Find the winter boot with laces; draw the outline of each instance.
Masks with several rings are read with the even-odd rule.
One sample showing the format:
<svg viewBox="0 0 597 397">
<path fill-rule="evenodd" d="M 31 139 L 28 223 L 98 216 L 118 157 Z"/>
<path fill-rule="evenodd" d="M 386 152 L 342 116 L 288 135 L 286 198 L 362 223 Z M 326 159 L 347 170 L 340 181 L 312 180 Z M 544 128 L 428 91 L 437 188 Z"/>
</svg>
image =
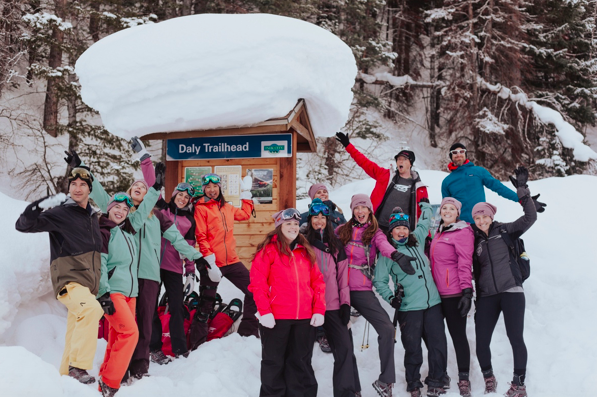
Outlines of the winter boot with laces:
<svg viewBox="0 0 597 397">
<path fill-rule="evenodd" d="M 504 396 L 507 397 L 527 397 L 526 389 L 526 385 L 517 385 L 513 383 L 510 384 L 510 389 L 506 392 Z"/>
<path fill-rule="evenodd" d="M 484 377 L 485 385 L 485 394 L 494 393 L 496 393 L 497 383 L 496 377 L 492 375 L 489 377 Z"/>
<path fill-rule="evenodd" d="M 156 350 L 158 351 L 154 351 L 150 352 L 150 357 L 151 361 L 160 365 L 164 365 L 169 363 L 173 360 L 172 359 L 164 354 L 161 350 Z"/>
<path fill-rule="evenodd" d="M 427 392 L 427 396 L 430 397 L 437 397 L 439 396 L 447 393 L 445 389 L 442 387 L 428 387 Z"/>
<path fill-rule="evenodd" d="M 332 353 L 332 350 L 329 344 L 328 340 L 326 336 L 322 336 L 318 338 L 318 342 L 320 346 L 321 351 L 325 353 Z"/>
<path fill-rule="evenodd" d="M 460 380 L 458 383 L 459 392 L 462 397 L 471 397 L 471 385 L 469 380 Z"/>
<path fill-rule="evenodd" d="M 119 389 L 113 388 L 107 385 L 100 379 L 99 382 L 99 387 L 102 394 L 102 397 L 112 397 L 117 393 Z"/>
<path fill-rule="evenodd" d="M 69 366 L 69 371 L 68 375 L 71 377 L 76 379 L 80 382 L 84 384 L 90 384 L 95 383 L 96 379 L 93 376 L 89 375 L 87 371 L 83 369 L 80 369 L 75 367 Z"/>
<path fill-rule="evenodd" d="M 376 380 L 372 385 L 373 387 L 381 397 L 392 397 L 392 384 L 387 384 L 378 380 Z"/>
</svg>

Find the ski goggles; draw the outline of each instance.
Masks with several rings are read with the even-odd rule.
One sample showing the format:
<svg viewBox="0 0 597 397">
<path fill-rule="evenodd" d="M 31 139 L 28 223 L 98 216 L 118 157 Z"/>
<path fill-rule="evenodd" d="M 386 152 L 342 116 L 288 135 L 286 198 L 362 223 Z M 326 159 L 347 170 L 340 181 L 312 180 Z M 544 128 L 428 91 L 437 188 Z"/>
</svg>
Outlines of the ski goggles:
<svg viewBox="0 0 597 397">
<path fill-rule="evenodd" d="M 293 208 L 289 208 L 281 212 L 280 216 L 283 221 L 294 220 L 300 221 L 301 219 L 301 215 L 299 211 L 297 209 Z"/>
<path fill-rule="evenodd" d="M 86 168 L 79 166 L 81 167 L 76 167 L 72 169 L 69 178 L 70 181 L 74 180 L 78 178 L 80 178 L 84 180 L 88 180 L 92 181 L 94 180 L 89 169 L 85 167 Z"/>
<path fill-rule="evenodd" d="M 121 192 L 115 194 L 112 201 L 121 203 L 124 202 L 130 209 L 134 206 L 130 196 L 128 194 Z"/>
<path fill-rule="evenodd" d="M 457 150 L 452 150 L 449 152 L 453 155 L 461 154 L 465 154 L 466 152 L 466 150 L 464 149 L 455 149 Z"/>
<path fill-rule="evenodd" d="M 202 177 L 202 185 L 204 186 L 210 183 L 219 184 L 221 181 L 221 179 L 219 175 L 211 173 L 212 174 L 207 174 Z"/>
<path fill-rule="evenodd" d="M 401 213 L 392 213 L 389 219 L 389 224 L 391 224 L 398 221 L 409 221 L 409 217 L 407 214 Z"/>
<path fill-rule="evenodd" d="M 330 214 L 330 210 L 328 206 L 323 203 L 314 203 L 309 206 L 309 215 L 315 216 L 321 213 L 325 216 L 329 216 Z"/>
<path fill-rule="evenodd" d="M 178 191 L 185 192 L 185 191 L 190 195 L 188 196 L 194 197 L 195 193 L 195 190 L 192 185 L 189 184 L 185 182 L 181 183 L 180 183 L 176 186 L 176 190 Z"/>
</svg>

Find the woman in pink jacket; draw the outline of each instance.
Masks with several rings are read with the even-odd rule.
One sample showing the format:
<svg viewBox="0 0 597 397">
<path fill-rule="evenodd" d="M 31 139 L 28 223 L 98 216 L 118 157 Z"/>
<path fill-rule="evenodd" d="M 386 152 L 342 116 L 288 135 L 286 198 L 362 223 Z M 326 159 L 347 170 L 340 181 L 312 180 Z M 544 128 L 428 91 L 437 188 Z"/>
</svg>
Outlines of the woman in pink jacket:
<svg viewBox="0 0 597 397">
<path fill-rule="evenodd" d="M 474 246 L 474 234 L 470 225 L 459 218 L 462 205 L 458 200 L 450 197 L 445 197 L 440 204 L 440 225 L 431 243 L 430 256 L 432 274 L 441 298 L 442 311 L 455 348 L 458 368 L 459 386 L 460 396 L 471 397 L 469 378 L 470 360 L 470 350 L 466 331 L 467 315 L 471 307 L 473 289 L 472 284 L 472 258 Z M 450 378 L 446 375 L 446 384 L 445 389 L 449 387 Z"/>
<path fill-rule="evenodd" d="M 325 282 L 317 264 L 313 250 L 303 235 L 299 234 L 300 213 L 294 207 L 273 214 L 276 226 L 258 246 L 251 267 L 249 289 L 253 294 L 258 311 L 262 346 L 261 383 L 260 397 L 279 397 L 292 396 L 315 397 L 317 393 L 317 383 L 311 364 L 312 351 L 315 339 L 315 327 L 323 325 L 326 308 L 325 293 Z"/>
<path fill-rule="evenodd" d="M 378 334 L 379 352 L 381 368 L 381 373 L 378 379 L 373 383 L 373 387 L 381 397 L 387 397 L 392 395 L 392 387 L 395 382 L 394 343 L 394 327 L 387 313 L 382 307 L 372 288 L 372 279 L 377 253 L 392 259 L 408 274 L 414 274 L 415 270 L 410 262 L 415 259 L 400 253 L 389 243 L 387 238 L 379 228 L 377 221 L 373 213 L 373 207 L 368 196 L 364 194 L 352 195 L 351 204 L 352 218 L 345 224 L 337 228 L 336 232 L 344 246 L 349 268 L 348 272 L 351 304 L 374 328 Z"/>
<path fill-rule="evenodd" d="M 323 275 L 326 286 L 325 296 L 326 300 L 325 322 L 323 327 L 331 348 L 334 357 L 333 386 L 334 397 L 353 397 L 360 394 L 360 385 L 357 365 L 353 350 L 352 331 L 347 327 L 350 321 L 350 290 L 348 284 L 348 262 L 343 245 L 335 235 L 332 223 L 332 210 L 320 198 L 315 198 L 309 208 L 304 234 L 314 250 L 317 263 Z"/>
</svg>

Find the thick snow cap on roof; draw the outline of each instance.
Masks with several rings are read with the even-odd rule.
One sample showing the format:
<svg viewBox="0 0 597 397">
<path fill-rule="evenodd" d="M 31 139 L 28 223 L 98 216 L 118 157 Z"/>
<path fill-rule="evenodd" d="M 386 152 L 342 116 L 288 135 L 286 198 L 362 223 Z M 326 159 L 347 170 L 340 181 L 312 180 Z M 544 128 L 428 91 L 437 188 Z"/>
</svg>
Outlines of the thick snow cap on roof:
<svg viewBox="0 0 597 397">
<path fill-rule="evenodd" d="M 331 136 L 346 123 L 353 95 L 351 91 L 357 71 L 355 60 L 350 48 L 334 34 L 308 22 L 269 14 L 199 14 L 131 28 L 113 34 L 92 45 L 77 61 L 76 70 L 81 86 L 82 99 L 86 104 L 100 112 L 104 125 L 110 132 L 123 138 L 152 133 L 253 125 L 271 118 L 286 116 L 301 97 L 305 99 L 312 127 L 316 136 Z"/>
</svg>

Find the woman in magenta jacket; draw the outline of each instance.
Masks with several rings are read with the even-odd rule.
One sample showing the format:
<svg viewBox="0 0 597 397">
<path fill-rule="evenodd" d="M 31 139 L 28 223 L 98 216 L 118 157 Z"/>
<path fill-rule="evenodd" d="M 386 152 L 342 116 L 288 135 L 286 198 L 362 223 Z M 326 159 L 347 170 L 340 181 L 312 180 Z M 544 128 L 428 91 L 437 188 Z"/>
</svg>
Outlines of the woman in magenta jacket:
<svg viewBox="0 0 597 397">
<path fill-rule="evenodd" d="M 470 396 L 470 383 L 469 379 L 470 359 L 470 350 L 466 331 L 467 315 L 471 307 L 473 289 L 472 284 L 472 258 L 474 246 L 474 234 L 472 228 L 467 222 L 460 220 L 461 203 L 454 198 L 445 197 L 440 204 L 440 225 L 431 243 L 430 256 L 432 274 L 441 298 L 442 311 L 456 352 L 459 380 L 458 384 L 461 396 Z M 446 373 L 446 388 L 449 387 L 449 378 Z"/>
<path fill-rule="evenodd" d="M 311 364 L 311 359 L 315 335 L 315 327 L 323 325 L 326 308 L 325 295 L 325 282 L 317 264 L 313 250 L 305 238 L 299 232 L 300 213 L 295 208 L 290 208 L 273 215 L 276 226 L 257 247 L 250 272 L 251 282 L 249 286 L 258 309 L 262 347 L 261 378 L 260 397 L 274 397 L 294 396 L 315 397 L 317 393 L 317 384 Z"/>
</svg>

